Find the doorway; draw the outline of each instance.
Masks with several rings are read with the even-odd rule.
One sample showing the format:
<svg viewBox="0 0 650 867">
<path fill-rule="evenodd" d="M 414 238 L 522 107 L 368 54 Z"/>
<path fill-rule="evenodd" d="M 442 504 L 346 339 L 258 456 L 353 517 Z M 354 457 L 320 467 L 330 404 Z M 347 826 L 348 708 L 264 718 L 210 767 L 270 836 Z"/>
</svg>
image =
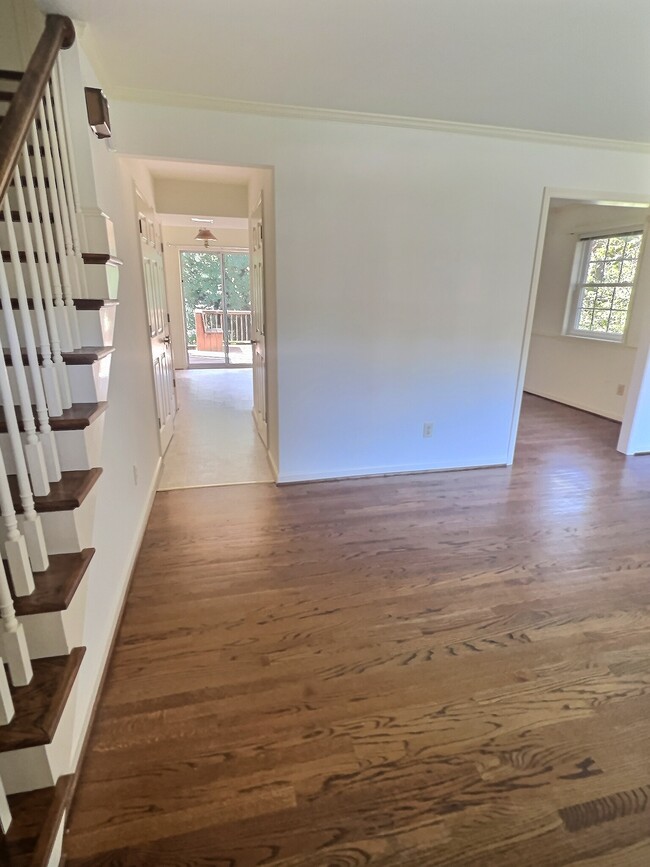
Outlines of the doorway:
<svg viewBox="0 0 650 867">
<path fill-rule="evenodd" d="M 179 253 L 188 364 L 189 368 L 250 368 L 253 363 L 250 256 L 248 250 L 240 249 L 199 250 L 183 249 Z"/>
<path fill-rule="evenodd" d="M 636 410 L 636 401 L 631 397 L 636 366 L 650 311 L 649 249 L 646 238 L 650 212 L 648 201 L 623 201 L 547 191 L 544 200 L 519 384 L 520 420 L 518 406 L 513 419 L 510 459 L 516 458 L 514 447 L 535 441 L 545 455 L 564 437 L 565 445 L 562 451 L 574 461 L 579 450 L 601 448 L 611 452 L 621 449 L 621 422 Z M 589 430 L 589 437 L 576 437 L 577 432 Z"/>
</svg>

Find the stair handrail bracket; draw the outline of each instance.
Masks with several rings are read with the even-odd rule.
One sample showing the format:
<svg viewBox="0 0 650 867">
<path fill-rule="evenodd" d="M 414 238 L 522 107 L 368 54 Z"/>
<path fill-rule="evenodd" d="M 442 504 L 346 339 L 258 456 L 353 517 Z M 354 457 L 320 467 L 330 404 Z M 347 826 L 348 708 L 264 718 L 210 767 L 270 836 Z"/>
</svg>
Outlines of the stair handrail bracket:
<svg viewBox="0 0 650 867">
<path fill-rule="evenodd" d="M 51 76 L 60 50 L 70 48 L 75 40 L 75 30 L 72 20 L 67 16 L 51 14 L 46 16 L 45 28 L 21 80 L 0 128 L 0 201 L 3 199 L 12 180 L 14 170 Z"/>
</svg>

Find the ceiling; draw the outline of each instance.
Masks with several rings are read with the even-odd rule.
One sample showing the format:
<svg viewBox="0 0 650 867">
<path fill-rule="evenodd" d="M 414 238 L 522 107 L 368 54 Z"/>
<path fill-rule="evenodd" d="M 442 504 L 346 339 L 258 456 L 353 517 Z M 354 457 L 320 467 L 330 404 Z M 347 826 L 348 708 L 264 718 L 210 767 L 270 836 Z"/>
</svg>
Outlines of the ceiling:
<svg viewBox="0 0 650 867">
<path fill-rule="evenodd" d="M 39 0 L 41 6 L 89 22 L 84 41 L 110 93 L 125 97 L 124 88 L 227 99 L 474 123 L 632 141 L 650 142 L 650 2 L 646 0 L 236 0 L 137 0 Z"/>
<path fill-rule="evenodd" d="M 148 169 L 152 177 L 171 180 L 182 180 L 206 183 L 216 183 L 246 186 L 251 178 L 254 170 L 241 166 L 229 166 L 212 164 L 196 163 L 188 161 L 170 160 L 142 159 L 137 160 Z"/>
<path fill-rule="evenodd" d="M 196 215 L 212 221 L 209 223 L 204 222 L 200 223 L 194 222 L 190 215 L 174 214 L 157 214 L 158 219 L 162 225 L 174 227 L 191 228 L 197 232 L 201 228 L 208 228 L 214 232 L 220 229 L 233 229 L 248 230 L 248 220 L 245 218 L 233 217 L 203 217 L 203 215 Z"/>
</svg>

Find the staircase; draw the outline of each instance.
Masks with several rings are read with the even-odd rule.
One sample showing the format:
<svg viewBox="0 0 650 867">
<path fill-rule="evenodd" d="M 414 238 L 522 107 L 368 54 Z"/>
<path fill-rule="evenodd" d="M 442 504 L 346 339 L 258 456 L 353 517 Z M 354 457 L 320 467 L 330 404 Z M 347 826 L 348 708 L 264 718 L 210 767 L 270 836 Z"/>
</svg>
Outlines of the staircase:
<svg viewBox="0 0 650 867">
<path fill-rule="evenodd" d="M 64 16 L 47 16 L 45 31 L 25 71 L 0 70 L 0 549 L 0 862 L 5 867 L 59 865 L 65 816 L 74 788 L 72 758 L 78 673 L 84 658 L 83 636 L 86 590 L 94 566 L 93 531 L 95 503 L 101 479 L 101 451 L 112 351 L 111 345 L 117 302 L 104 296 L 114 294 L 118 262 L 110 252 L 87 251 L 81 239 L 87 237 L 79 197 L 73 155 L 81 144 L 73 140 L 67 115 L 67 98 L 59 53 L 74 42 L 74 25 Z"/>
</svg>

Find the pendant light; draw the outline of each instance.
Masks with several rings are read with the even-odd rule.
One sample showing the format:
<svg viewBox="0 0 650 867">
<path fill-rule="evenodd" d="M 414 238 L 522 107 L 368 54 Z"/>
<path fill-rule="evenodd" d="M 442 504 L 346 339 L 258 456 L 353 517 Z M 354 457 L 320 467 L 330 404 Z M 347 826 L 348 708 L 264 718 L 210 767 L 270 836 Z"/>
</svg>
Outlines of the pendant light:
<svg viewBox="0 0 650 867">
<path fill-rule="evenodd" d="M 201 228 L 195 237 L 195 241 L 202 241 L 207 249 L 208 249 L 210 241 L 218 241 L 214 235 L 211 230 L 206 228 Z"/>
</svg>

